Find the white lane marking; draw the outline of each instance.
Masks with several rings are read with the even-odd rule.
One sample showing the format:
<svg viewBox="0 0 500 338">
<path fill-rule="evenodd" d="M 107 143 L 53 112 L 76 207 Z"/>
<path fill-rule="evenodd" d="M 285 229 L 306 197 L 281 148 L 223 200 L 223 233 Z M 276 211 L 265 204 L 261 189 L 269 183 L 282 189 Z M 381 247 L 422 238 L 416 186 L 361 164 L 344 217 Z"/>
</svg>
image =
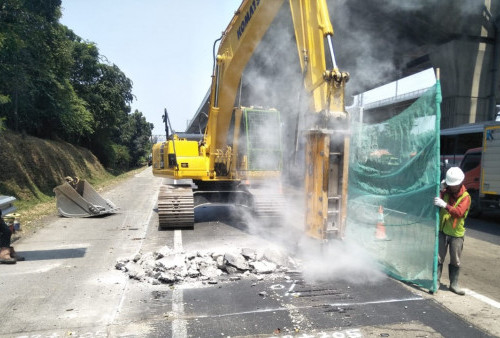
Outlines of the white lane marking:
<svg viewBox="0 0 500 338">
<path fill-rule="evenodd" d="M 292 292 L 296 285 L 297 280 L 294 280 L 288 291 L 285 294 L 285 296 L 289 296 Z"/>
<path fill-rule="evenodd" d="M 496 308 L 500 309 L 500 303 L 492 299 L 468 289 L 464 289 L 466 288 L 462 289 L 465 291 L 466 295 L 469 295 L 479 300 Z"/>
<path fill-rule="evenodd" d="M 423 300 L 423 297 L 419 296 L 414 296 L 416 297 L 410 297 L 399 299 L 390 299 L 373 301 L 356 303 L 336 303 L 326 304 L 333 307 L 350 306 L 355 306 L 373 304 L 397 303 L 399 302 L 414 301 Z"/>
<path fill-rule="evenodd" d="M 53 247 L 58 249 L 54 249 L 54 250 L 66 248 L 76 249 L 77 248 L 87 248 L 91 246 L 90 243 L 63 243 L 65 244 L 60 244 Z"/>
<path fill-rule="evenodd" d="M 139 248 L 139 252 L 142 249 L 143 243 L 147 233 L 148 228 L 154 213 L 154 208 L 156 204 L 159 187 L 152 194 L 149 211 L 150 210 L 148 215 L 147 220 L 145 224 L 143 224 L 143 234 L 141 237 Z M 111 317 L 109 324 L 113 324 L 115 321 L 118 315 L 121 311 L 124 303 L 126 291 L 128 287 L 130 279 L 127 278 L 121 292 L 120 300 L 118 305 Z M 125 224 L 128 216 L 127 214 L 123 221 L 121 226 L 122 228 Z"/>
<path fill-rule="evenodd" d="M 178 253 L 183 251 L 182 237 L 182 233 L 181 230 L 175 230 L 174 233 L 174 251 Z"/>
<path fill-rule="evenodd" d="M 373 301 L 369 302 L 351 303 L 341 303 L 321 304 L 324 305 L 334 307 L 359 306 L 371 304 L 379 304 L 394 303 L 410 301 L 419 301 L 425 299 L 417 295 L 416 297 L 410 297 L 402 299 L 392 299 Z M 271 312 L 278 311 L 287 311 L 291 309 L 284 307 L 277 307 L 275 308 L 271 308 L 263 309 L 248 311 L 228 313 L 224 314 L 212 315 L 197 315 L 197 318 L 216 318 L 232 316 L 236 316 L 244 314 L 261 313 Z M 319 305 L 310 305 L 308 306 L 298 306 L 293 308 L 297 310 L 313 308 Z"/>
<path fill-rule="evenodd" d="M 172 322 L 172 338 L 182 338 L 187 337 L 187 320 L 183 319 L 184 315 L 183 290 L 178 288 L 174 288 L 172 295 L 172 310 L 176 318 Z M 182 230 L 174 230 L 174 252 L 176 252 L 176 259 L 182 259 L 181 252 L 183 251 L 182 234 Z"/>
<path fill-rule="evenodd" d="M 182 289 L 174 289 L 172 296 L 172 310 L 176 317 L 172 322 L 172 338 L 182 338 L 187 337 L 187 320 L 181 319 L 184 315 L 183 291 Z"/>
</svg>

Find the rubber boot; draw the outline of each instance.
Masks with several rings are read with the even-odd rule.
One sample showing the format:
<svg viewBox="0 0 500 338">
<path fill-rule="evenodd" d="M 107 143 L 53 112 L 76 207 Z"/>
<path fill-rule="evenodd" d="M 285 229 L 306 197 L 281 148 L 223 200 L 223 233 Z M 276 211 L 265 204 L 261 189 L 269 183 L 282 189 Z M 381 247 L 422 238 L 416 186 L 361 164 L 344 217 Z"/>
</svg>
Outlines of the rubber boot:
<svg viewBox="0 0 500 338">
<path fill-rule="evenodd" d="M 438 264 L 437 276 L 437 280 L 438 286 L 440 285 L 440 281 L 442 274 L 443 264 Z"/>
<path fill-rule="evenodd" d="M 465 295 L 465 291 L 459 288 L 458 283 L 459 274 L 460 268 L 452 265 L 450 264 L 449 266 L 450 290 L 451 291 L 459 295 Z"/>
<path fill-rule="evenodd" d="M 16 259 L 11 257 L 10 254 L 10 248 L 8 247 L 2 247 L 0 250 L 0 264 L 14 264 L 17 262 Z"/>
<path fill-rule="evenodd" d="M 11 257 L 16 259 L 16 261 L 25 261 L 25 257 L 18 255 L 17 253 L 12 246 L 8 249 L 10 249 L 10 255 Z"/>
<path fill-rule="evenodd" d="M 435 292 L 436 293 L 437 293 L 439 289 L 441 284 L 440 283 L 441 276 L 442 274 L 443 264 L 438 264 L 437 273 L 437 288 Z"/>
</svg>

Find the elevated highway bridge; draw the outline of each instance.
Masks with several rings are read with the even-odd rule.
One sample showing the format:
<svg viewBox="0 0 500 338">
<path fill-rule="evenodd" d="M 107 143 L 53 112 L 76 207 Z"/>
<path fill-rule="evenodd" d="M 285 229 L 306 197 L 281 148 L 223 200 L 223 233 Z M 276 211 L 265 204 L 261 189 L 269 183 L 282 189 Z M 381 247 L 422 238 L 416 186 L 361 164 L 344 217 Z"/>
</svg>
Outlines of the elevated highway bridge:
<svg viewBox="0 0 500 338">
<path fill-rule="evenodd" d="M 496 106 L 499 102 L 498 73 L 500 58 L 499 13 L 500 0 L 463 0 L 446 2 L 434 0 L 412 3 L 383 0 L 366 1 L 362 0 L 342 1 L 328 0 L 335 32 L 333 44 L 340 69 L 351 73 L 351 78 L 346 88 L 348 97 L 431 67 L 440 68 L 443 99 L 441 128 L 450 128 L 464 124 L 495 120 Z M 294 41 L 289 5 L 285 2 L 278 16 L 266 34 L 246 68 L 241 83 L 241 89 L 234 105 L 275 107 L 289 118 L 284 121 L 285 129 L 293 130 L 292 126 L 303 104 L 301 89 L 301 77 L 298 56 Z M 190 133 L 200 133 L 205 129 L 209 97 L 208 92 L 189 122 L 186 131 Z M 415 99 L 410 97 L 407 101 L 392 105 L 390 114 L 396 114 L 408 106 Z M 382 114 L 379 119 L 388 114 L 379 107 L 372 110 L 372 115 Z"/>
</svg>

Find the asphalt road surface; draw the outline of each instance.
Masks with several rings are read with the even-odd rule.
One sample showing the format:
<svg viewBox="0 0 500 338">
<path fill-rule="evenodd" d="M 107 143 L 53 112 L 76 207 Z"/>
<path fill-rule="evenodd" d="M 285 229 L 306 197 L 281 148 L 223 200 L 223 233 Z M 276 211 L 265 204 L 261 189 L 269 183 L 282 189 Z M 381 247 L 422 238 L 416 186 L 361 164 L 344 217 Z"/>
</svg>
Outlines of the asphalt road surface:
<svg viewBox="0 0 500 338">
<path fill-rule="evenodd" d="M 259 248 L 275 245 L 282 229 L 268 234 L 251 232 L 230 215 L 228 207 L 208 207 L 196 211 L 196 226 L 189 230 L 159 231 L 157 227 L 156 198 L 162 179 L 153 177 L 150 168 L 101 194 L 121 208 L 118 214 L 98 218 L 72 219 L 53 216 L 44 220 L 44 227 L 36 233 L 15 243 L 17 251 L 26 257 L 26 261 L 13 265 L 0 265 L 0 337 L 239 337 L 243 336 L 262 337 L 274 336 L 317 337 L 485 337 L 500 336 L 500 296 L 498 259 L 499 255 L 499 214 L 491 214 L 467 221 L 468 231 L 465 244 L 461 285 L 468 289 L 463 298 L 450 292 L 444 287 L 435 295 L 386 277 L 366 283 L 338 280 L 312 282 L 304 278 L 300 271 L 291 271 L 283 275 L 255 280 L 245 279 L 202 285 L 155 285 L 131 279 L 114 267 L 118 259 L 132 256 L 139 252 L 151 252 L 165 245 L 186 251 L 216 248 L 247 247 Z M 447 283 L 446 270 L 441 281 Z"/>
</svg>

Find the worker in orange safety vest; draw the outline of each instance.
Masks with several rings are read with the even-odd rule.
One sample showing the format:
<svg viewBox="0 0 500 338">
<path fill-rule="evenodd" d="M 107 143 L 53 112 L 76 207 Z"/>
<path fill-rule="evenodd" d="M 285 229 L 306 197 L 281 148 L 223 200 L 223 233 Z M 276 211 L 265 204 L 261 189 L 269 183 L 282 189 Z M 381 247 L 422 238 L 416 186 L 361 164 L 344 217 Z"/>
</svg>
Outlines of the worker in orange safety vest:
<svg viewBox="0 0 500 338">
<path fill-rule="evenodd" d="M 465 230 L 465 220 L 468 214 L 471 203 L 471 198 L 464 185 L 463 186 L 464 175 L 463 171 L 458 167 L 452 167 L 447 171 L 445 180 L 441 184 L 441 188 L 440 197 L 434 197 L 434 204 L 440 208 L 439 219 L 439 241 L 438 264 L 438 288 L 443 266 L 448 249 L 450 254 L 449 273 L 450 285 L 449 290 L 461 296 L 466 293 L 458 287 L 458 282 L 460 267 L 460 259 L 463 249 Z"/>
</svg>

